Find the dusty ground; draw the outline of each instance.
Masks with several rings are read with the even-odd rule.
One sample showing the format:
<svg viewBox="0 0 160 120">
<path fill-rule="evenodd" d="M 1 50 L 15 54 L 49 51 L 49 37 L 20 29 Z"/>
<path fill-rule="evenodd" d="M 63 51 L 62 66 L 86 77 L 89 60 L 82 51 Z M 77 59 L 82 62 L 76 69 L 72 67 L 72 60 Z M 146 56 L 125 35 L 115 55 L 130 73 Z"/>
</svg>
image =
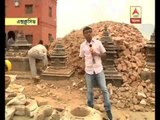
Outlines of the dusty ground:
<svg viewBox="0 0 160 120">
<path fill-rule="evenodd" d="M 39 98 L 41 97 L 47 99 L 48 103 L 49 104 L 53 106 L 53 108 L 64 108 L 67 106 L 73 106 L 82 105 L 86 104 L 86 90 L 84 87 L 84 82 L 80 82 L 80 80 L 75 77 L 73 77 L 69 80 L 52 80 L 54 81 L 41 80 L 38 84 L 34 84 L 32 80 L 15 80 L 14 83 L 24 86 L 25 88 L 23 92 L 28 98 Z M 155 118 L 154 112 L 133 112 L 126 109 L 121 109 L 119 110 L 114 107 L 112 107 L 113 114 L 114 120 L 154 120 Z M 18 117 L 17 119 L 16 118 L 16 116 L 13 120 L 18 120 Z M 20 120 L 23 118 L 19 118 L 19 119 Z M 83 81 L 82 77 L 81 80 L 82 81 Z M 128 118 L 130 119 L 127 119 Z"/>
</svg>

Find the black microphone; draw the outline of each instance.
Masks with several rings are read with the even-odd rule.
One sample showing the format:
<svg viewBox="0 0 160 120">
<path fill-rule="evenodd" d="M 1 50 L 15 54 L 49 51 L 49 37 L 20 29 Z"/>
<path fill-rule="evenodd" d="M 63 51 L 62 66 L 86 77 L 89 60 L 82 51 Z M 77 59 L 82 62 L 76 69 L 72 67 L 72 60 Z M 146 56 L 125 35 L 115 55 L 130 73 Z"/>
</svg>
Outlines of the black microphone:
<svg viewBox="0 0 160 120">
<path fill-rule="evenodd" d="M 93 61 L 92 59 L 94 65 L 95 61 L 95 60 L 93 56 L 92 55 Z M 90 44 L 89 47 L 92 48 L 92 44 Z"/>
</svg>

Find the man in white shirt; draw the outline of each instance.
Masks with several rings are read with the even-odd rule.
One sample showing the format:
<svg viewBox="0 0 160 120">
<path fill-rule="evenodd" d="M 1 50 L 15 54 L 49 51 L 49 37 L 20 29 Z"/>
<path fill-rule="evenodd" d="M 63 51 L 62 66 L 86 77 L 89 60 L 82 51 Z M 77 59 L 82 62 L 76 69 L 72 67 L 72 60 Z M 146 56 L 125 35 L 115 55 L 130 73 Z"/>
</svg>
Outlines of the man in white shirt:
<svg viewBox="0 0 160 120">
<path fill-rule="evenodd" d="M 44 47 L 43 42 L 44 41 L 40 40 L 38 45 L 37 45 L 33 47 L 28 51 L 29 62 L 32 78 L 36 79 L 35 78 L 37 79 L 38 78 L 40 77 L 37 75 L 36 60 L 36 59 L 43 60 L 44 66 L 47 66 L 48 65 L 47 50 L 45 46 Z"/>
<path fill-rule="evenodd" d="M 99 86 L 102 92 L 104 100 L 104 107 L 106 112 L 109 119 L 110 120 L 112 120 L 111 106 L 109 97 L 109 93 L 107 89 L 106 84 L 105 77 L 103 69 L 101 57 L 106 55 L 106 51 L 101 42 L 101 41 L 94 39 L 92 39 L 92 28 L 91 28 L 87 26 L 83 30 L 83 34 L 86 40 L 80 45 L 80 52 L 79 56 L 85 59 L 85 76 L 87 87 L 87 102 L 88 106 L 92 107 L 93 109 L 94 105 L 93 90 L 94 83 L 98 83 Z"/>
</svg>

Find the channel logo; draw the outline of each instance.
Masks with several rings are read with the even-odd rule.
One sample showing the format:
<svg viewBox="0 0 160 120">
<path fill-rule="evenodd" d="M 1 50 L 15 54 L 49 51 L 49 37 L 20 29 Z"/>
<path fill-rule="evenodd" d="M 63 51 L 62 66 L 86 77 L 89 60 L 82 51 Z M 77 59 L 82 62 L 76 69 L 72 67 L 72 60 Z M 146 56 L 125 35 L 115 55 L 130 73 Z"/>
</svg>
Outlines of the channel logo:
<svg viewBox="0 0 160 120">
<path fill-rule="evenodd" d="M 142 10 L 141 6 L 130 6 L 130 23 L 133 24 L 141 24 L 142 20 Z"/>
</svg>

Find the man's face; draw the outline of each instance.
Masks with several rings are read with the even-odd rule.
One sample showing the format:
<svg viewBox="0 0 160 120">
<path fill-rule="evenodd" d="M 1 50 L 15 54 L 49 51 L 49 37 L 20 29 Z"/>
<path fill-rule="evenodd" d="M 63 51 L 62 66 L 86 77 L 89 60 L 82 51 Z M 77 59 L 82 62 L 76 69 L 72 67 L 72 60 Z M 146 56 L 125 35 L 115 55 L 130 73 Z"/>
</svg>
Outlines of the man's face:
<svg viewBox="0 0 160 120">
<path fill-rule="evenodd" d="M 85 30 L 83 34 L 86 40 L 92 40 L 92 29 L 87 29 L 89 30 Z"/>
</svg>

